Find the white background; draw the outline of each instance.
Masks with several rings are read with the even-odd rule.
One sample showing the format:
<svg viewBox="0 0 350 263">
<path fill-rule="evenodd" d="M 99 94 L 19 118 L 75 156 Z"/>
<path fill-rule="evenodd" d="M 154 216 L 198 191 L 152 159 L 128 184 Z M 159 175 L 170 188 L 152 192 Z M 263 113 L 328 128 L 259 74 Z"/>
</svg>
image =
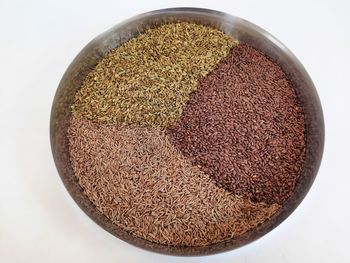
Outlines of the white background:
<svg viewBox="0 0 350 263">
<path fill-rule="evenodd" d="M 333 262 L 350 262 L 350 207 L 349 203 L 350 175 L 349 169 L 350 129 L 350 88 L 348 79 L 350 72 L 350 1 L 281 1 L 259 0 L 225 1 L 221 0 L 209 1 L 132 1 L 86 1 L 10 1 L 0 0 L 0 200 L 0 262 L 145 262 Z M 84 214 L 72 200 L 58 176 L 51 154 L 49 140 L 49 121 L 51 105 L 56 88 L 65 70 L 76 55 L 91 39 L 120 21 L 145 11 L 176 6 L 195 6 L 216 9 L 244 18 L 263 27 L 290 48 L 306 67 L 316 86 L 322 102 L 326 126 L 326 142 L 323 160 L 318 176 L 310 192 L 295 212 L 280 226 L 259 240 L 238 250 L 212 256 L 185 258 L 165 256 L 144 251 L 117 239 L 99 227 Z"/>
</svg>

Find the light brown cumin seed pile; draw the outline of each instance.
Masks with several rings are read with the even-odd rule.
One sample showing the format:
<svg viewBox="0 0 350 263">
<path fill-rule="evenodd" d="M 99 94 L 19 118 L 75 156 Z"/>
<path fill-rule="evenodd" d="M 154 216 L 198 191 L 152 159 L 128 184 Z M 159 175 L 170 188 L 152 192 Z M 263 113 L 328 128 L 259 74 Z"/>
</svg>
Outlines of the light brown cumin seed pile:
<svg viewBox="0 0 350 263">
<path fill-rule="evenodd" d="M 68 132 L 69 136 L 71 159 L 74 171 L 85 193 L 99 211 L 109 218 L 112 222 L 134 235 L 157 243 L 181 246 L 203 246 L 215 243 L 238 236 L 255 227 L 270 217 L 281 207 L 276 204 L 270 206 L 263 203 L 255 203 L 234 195 L 215 185 L 210 178 L 196 167 L 191 165 L 170 142 L 165 132 L 158 128 L 153 129 L 134 126 L 128 126 L 117 124 L 98 124 L 81 117 L 73 117 Z"/>
</svg>

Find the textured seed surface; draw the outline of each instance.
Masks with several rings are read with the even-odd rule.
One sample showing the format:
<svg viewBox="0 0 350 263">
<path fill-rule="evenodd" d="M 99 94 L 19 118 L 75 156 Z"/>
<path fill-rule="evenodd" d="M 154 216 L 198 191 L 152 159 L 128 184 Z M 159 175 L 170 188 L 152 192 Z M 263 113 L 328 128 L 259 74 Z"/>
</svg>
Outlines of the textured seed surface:
<svg viewBox="0 0 350 263">
<path fill-rule="evenodd" d="M 230 53 L 214 71 L 200 81 L 199 88 L 192 94 L 181 118 L 169 131 L 172 143 L 195 165 L 200 166 L 202 171 L 211 176 L 219 185 L 236 194 L 257 202 L 274 203 L 281 203 L 291 195 L 299 176 L 304 161 L 305 149 L 304 126 L 304 117 L 301 108 L 298 103 L 293 87 L 280 67 L 258 51 L 246 45 L 240 44 L 232 49 Z"/>
<path fill-rule="evenodd" d="M 277 204 L 269 205 L 262 203 L 254 203 L 247 199 L 236 196 L 215 185 L 212 180 L 197 167 L 191 165 L 171 143 L 164 131 L 158 128 L 149 128 L 134 126 L 103 124 L 98 124 L 81 117 L 73 117 L 68 133 L 69 138 L 71 161 L 76 176 L 85 193 L 99 211 L 116 224 L 134 235 L 157 243 L 182 246 L 201 246 L 211 244 L 235 237 L 255 227 L 269 218 L 281 207 Z"/>
<path fill-rule="evenodd" d="M 102 123 L 124 122 L 130 124 L 139 124 L 143 126 L 157 126 L 166 127 L 173 123 L 179 118 L 191 92 L 197 88 L 199 78 L 205 76 L 223 58 L 227 55 L 231 47 L 237 44 L 232 38 L 213 28 L 197 24 L 181 22 L 168 24 L 152 29 L 147 30 L 144 34 L 130 40 L 119 47 L 110 51 L 87 77 L 81 89 L 76 95 L 72 109 L 74 113 Z"/>
</svg>

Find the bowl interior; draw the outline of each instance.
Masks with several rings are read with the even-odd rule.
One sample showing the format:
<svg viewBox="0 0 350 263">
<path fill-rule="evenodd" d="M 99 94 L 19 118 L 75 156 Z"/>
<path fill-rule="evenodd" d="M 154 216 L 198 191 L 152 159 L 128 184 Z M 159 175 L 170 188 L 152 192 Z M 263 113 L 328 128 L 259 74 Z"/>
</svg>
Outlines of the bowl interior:
<svg viewBox="0 0 350 263">
<path fill-rule="evenodd" d="M 77 56 L 66 71 L 58 87 L 54 100 L 51 113 L 50 136 L 52 150 L 57 169 L 67 189 L 75 201 L 84 212 L 98 224 L 112 234 L 136 246 L 157 252 L 175 255 L 202 255 L 220 252 L 236 248 L 259 238 L 274 228 L 290 215 L 303 199 L 313 182 L 319 167 L 323 151 L 324 137 L 324 126 L 321 105 L 313 83 L 302 65 L 290 51 L 276 39 L 264 30 L 249 22 L 233 16 L 213 10 L 190 8 L 176 8 L 159 10 L 139 15 L 113 27 L 90 42 Z M 229 35 L 260 50 L 280 64 L 293 84 L 305 115 L 306 145 L 306 155 L 305 164 L 293 194 L 283 205 L 281 209 L 269 220 L 252 230 L 234 239 L 203 247 L 174 247 L 157 244 L 132 236 L 112 223 L 103 215 L 98 212 L 90 201 L 85 195 L 75 178 L 69 159 L 67 131 L 71 114 L 70 107 L 76 92 L 80 87 L 86 76 L 109 50 L 114 48 L 143 32 L 148 28 L 175 21 L 186 21 L 212 26 L 223 31 Z"/>
</svg>

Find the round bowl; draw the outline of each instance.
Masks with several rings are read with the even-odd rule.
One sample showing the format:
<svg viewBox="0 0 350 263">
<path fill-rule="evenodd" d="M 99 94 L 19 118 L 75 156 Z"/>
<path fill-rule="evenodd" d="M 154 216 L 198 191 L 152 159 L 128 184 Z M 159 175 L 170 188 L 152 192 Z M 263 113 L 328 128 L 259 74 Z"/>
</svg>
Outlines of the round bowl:
<svg viewBox="0 0 350 263">
<path fill-rule="evenodd" d="M 52 106 L 50 129 L 51 148 L 58 172 L 65 186 L 74 200 L 84 212 L 100 226 L 115 236 L 138 247 L 156 252 L 174 255 L 206 255 L 225 251 L 240 247 L 261 237 L 276 227 L 290 215 L 301 202 L 309 190 L 316 176 L 321 160 L 324 143 L 324 123 L 321 105 L 316 91 L 311 79 L 302 65 L 294 55 L 281 43 L 269 33 L 248 21 L 220 12 L 206 9 L 190 8 L 170 8 L 144 13 L 117 25 L 95 38 L 80 52 L 67 69 L 58 87 Z M 74 175 L 69 156 L 67 130 L 71 114 L 70 107 L 76 92 L 81 86 L 83 81 L 87 75 L 104 56 L 107 52 L 141 33 L 148 28 L 175 21 L 184 21 L 213 26 L 240 41 L 260 50 L 277 62 L 286 73 L 295 88 L 297 96 L 305 114 L 306 148 L 305 163 L 292 196 L 285 202 L 280 210 L 266 222 L 238 237 L 223 242 L 201 247 L 179 247 L 157 244 L 134 236 L 121 229 L 99 212 L 83 192 Z"/>
</svg>

